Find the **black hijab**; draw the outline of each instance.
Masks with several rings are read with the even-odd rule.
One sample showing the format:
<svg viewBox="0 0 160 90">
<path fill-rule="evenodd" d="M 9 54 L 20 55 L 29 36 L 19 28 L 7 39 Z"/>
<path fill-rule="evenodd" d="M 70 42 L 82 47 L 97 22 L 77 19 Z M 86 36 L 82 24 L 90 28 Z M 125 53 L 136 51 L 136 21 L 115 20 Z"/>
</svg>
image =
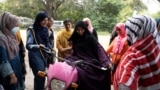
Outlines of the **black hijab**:
<svg viewBox="0 0 160 90">
<path fill-rule="evenodd" d="M 44 12 L 40 12 L 40 14 L 39 12 L 35 19 L 35 21 L 33 25 L 34 30 L 35 32 L 36 38 L 39 44 L 44 44 L 42 45 L 48 46 L 46 45 L 49 41 L 48 29 L 47 28 L 40 25 L 41 21 L 42 21 L 49 16 Z"/>
<path fill-rule="evenodd" d="M 76 51 L 78 51 L 74 49 L 79 48 L 81 50 L 90 51 L 94 51 L 91 53 L 97 53 L 96 49 L 97 49 L 98 42 L 96 38 L 90 33 L 86 25 L 83 21 L 78 21 L 76 24 L 75 28 L 72 35 L 69 40 L 70 41 L 72 41 L 73 45 L 73 50 Z M 79 28 L 77 27 L 80 27 L 84 29 L 84 34 L 82 36 L 78 34 L 76 30 Z M 90 50 L 94 48 L 94 49 L 96 51 Z"/>
<path fill-rule="evenodd" d="M 71 36 L 69 40 L 69 41 L 73 41 L 71 42 L 76 43 L 83 39 L 87 38 L 88 36 L 92 35 L 89 31 L 86 25 L 83 21 L 78 21 L 76 24 L 75 28 L 72 35 Z M 78 34 L 76 30 L 79 28 L 77 27 L 80 27 L 84 29 L 84 34 L 82 36 Z M 86 41 L 85 40 L 85 42 L 86 42 Z"/>
</svg>

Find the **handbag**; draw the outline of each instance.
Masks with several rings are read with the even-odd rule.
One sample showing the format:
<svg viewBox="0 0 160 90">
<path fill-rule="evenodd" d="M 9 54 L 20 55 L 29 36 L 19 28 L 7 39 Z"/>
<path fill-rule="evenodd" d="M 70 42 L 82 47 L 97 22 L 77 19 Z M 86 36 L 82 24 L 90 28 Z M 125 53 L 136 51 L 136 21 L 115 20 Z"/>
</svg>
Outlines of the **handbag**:
<svg viewBox="0 0 160 90">
<path fill-rule="evenodd" d="M 41 48 L 41 50 L 47 53 L 47 57 L 46 55 L 47 59 L 47 66 L 49 66 L 49 64 L 53 64 L 55 60 L 56 51 L 54 50 L 52 50 L 48 48 Z"/>
</svg>

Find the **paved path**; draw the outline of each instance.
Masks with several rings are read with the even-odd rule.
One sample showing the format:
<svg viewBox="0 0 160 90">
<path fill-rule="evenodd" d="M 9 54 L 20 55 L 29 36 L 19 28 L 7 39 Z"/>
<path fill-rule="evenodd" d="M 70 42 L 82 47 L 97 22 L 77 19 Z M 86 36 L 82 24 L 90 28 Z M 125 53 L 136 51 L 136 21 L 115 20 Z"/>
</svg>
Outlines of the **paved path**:
<svg viewBox="0 0 160 90">
<path fill-rule="evenodd" d="M 31 70 L 28 64 L 28 58 L 27 51 L 26 49 L 26 54 L 25 61 L 27 70 L 26 81 L 25 82 L 26 86 L 26 90 L 33 90 L 33 75 Z M 107 48 L 109 40 L 109 36 L 98 36 L 100 42 L 104 48 L 105 50 Z M 26 44 L 26 30 L 21 30 L 21 36 L 24 43 L 25 46 Z M 113 90 L 113 89 L 112 88 L 112 90 Z"/>
</svg>

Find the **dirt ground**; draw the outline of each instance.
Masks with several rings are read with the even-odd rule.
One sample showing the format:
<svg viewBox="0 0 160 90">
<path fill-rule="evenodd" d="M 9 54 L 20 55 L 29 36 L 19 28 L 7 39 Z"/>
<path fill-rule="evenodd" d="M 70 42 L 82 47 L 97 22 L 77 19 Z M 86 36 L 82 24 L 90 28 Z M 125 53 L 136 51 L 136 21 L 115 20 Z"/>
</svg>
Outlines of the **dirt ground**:
<svg viewBox="0 0 160 90">
<path fill-rule="evenodd" d="M 28 60 L 28 56 L 27 51 L 26 49 L 26 54 L 25 61 L 27 70 L 26 81 L 25 80 L 26 89 L 24 90 L 33 90 L 33 75 L 31 70 L 29 66 Z M 109 38 L 111 37 L 107 36 L 100 36 L 99 34 L 98 39 L 99 37 L 99 41 L 104 48 L 105 50 L 108 46 Z M 26 30 L 21 30 L 21 33 L 22 39 L 24 43 L 25 46 L 26 44 Z M 55 32 L 55 36 L 56 38 L 56 34 Z M 111 89 L 113 90 L 113 88 Z"/>
</svg>

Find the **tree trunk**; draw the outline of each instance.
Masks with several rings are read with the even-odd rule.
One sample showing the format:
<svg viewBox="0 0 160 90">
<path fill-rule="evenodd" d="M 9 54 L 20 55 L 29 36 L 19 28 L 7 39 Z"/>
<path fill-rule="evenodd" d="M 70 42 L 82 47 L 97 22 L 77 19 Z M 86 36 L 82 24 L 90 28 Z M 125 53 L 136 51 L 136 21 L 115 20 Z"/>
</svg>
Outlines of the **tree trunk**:
<svg viewBox="0 0 160 90">
<path fill-rule="evenodd" d="M 66 0 L 46 0 L 41 2 L 43 3 L 43 4 L 46 10 L 45 10 L 48 14 L 50 16 L 54 18 L 56 18 L 56 12 L 58 8 L 59 8 L 61 4 L 64 4 L 62 3 Z"/>
</svg>

